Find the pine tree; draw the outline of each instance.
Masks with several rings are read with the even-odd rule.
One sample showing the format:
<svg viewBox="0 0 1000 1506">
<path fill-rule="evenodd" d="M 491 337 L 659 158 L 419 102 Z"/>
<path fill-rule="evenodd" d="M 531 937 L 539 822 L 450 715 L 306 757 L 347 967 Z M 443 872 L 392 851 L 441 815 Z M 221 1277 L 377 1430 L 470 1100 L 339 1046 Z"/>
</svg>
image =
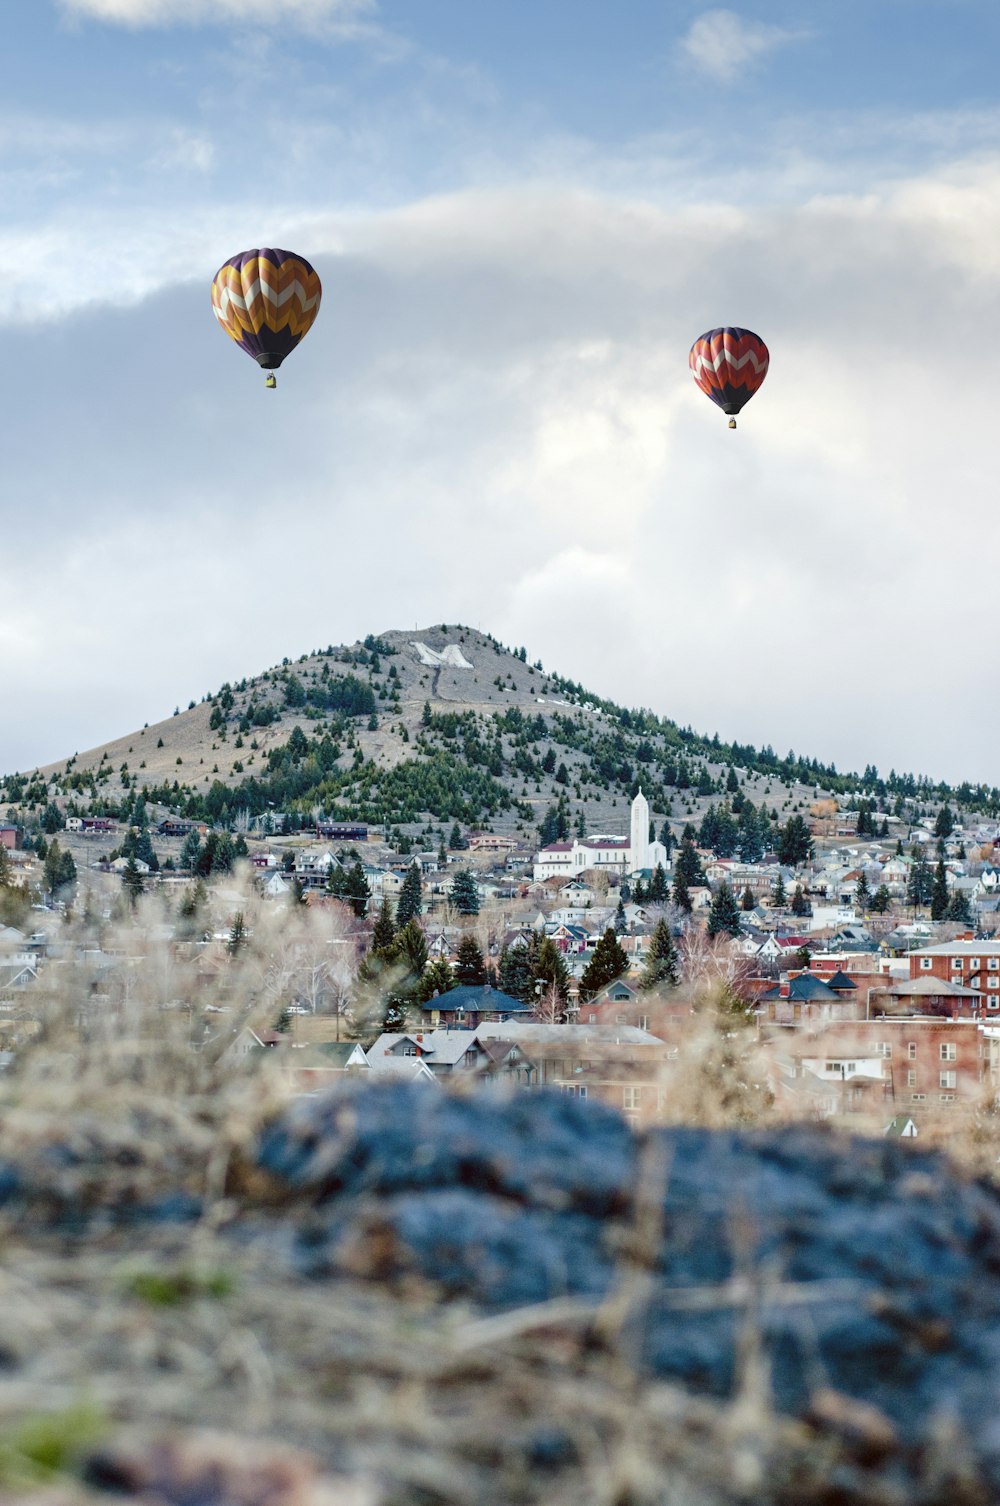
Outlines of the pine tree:
<svg viewBox="0 0 1000 1506">
<path fill-rule="evenodd" d="M 144 891 L 143 877 L 138 869 L 134 858 L 130 857 L 122 874 L 122 881 L 130 902 L 134 907 L 138 898 Z"/>
<path fill-rule="evenodd" d="M 877 888 L 872 897 L 870 905 L 871 910 L 879 914 L 883 914 L 889 909 L 891 902 L 890 894 L 887 886 L 883 883 Z"/>
<path fill-rule="evenodd" d="M 693 906 L 687 884 L 682 873 L 675 869 L 675 874 L 672 893 L 673 902 L 676 906 L 687 914 L 692 914 Z"/>
<path fill-rule="evenodd" d="M 657 923 L 651 938 L 644 968 L 638 986 L 645 991 L 658 987 L 674 987 L 679 981 L 679 963 L 672 933 L 669 925 L 664 918 Z"/>
<path fill-rule="evenodd" d="M 499 960 L 498 979 L 500 990 L 526 1003 L 533 999 L 533 977 L 528 946 L 516 945 L 503 948 Z"/>
<path fill-rule="evenodd" d="M 736 938 L 741 933 L 740 912 L 731 888 L 727 882 L 723 881 L 719 885 L 713 898 L 707 924 L 707 933 L 711 938 L 725 932 Z"/>
<path fill-rule="evenodd" d="M 933 834 L 940 839 L 945 840 L 950 837 L 954 829 L 954 818 L 949 806 L 946 802 L 939 810 L 933 830 Z"/>
<path fill-rule="evenodd" d="M 674 870 L 676 877 L 681 877 L 688 888 L 704 884 L 704 874 L 692 836 L 687 835 L 690 828 L 686 827 L 678 852 Z"/>
<path fill-rule="evenodd" d="M 236 956 L 246 943 L 247 939 L 247 932 L 243 912 L 237 911 L 231 924 L 227 946 L 227 950 L 230 956 Z"/>
<path fill-rule="evenodd" d="M 415 860 L 408 869 L 399 894 L 396 911 L 396 925 L 398 930 L 402 930 L 409 922 L 422 913 L 422 887 L 420 864 Z"/>
<path fill-rule="evenodd" d="M 756 905 L 755 895 L 749 885 L 744 889 L 741 899 L 741 910 L 746 913 L 753 911 Z"/>
<path fill-rule="evenodd" d="M 370 887 L 365 877 L 360 861 L 355 861 L 344 876 L 342 883 L 341 896 L 348 904 L 359 919 L 365 916 L 371 895 Z"/>
<path fill-rule="evenodd" d="M 373 927 L 372 940 L 372 950 L 377 953 L 387 953 L 392 947 L 396 931 L 388 898 L 383 896 Z"/>
<path fill-rule="evenodd" d="M 477 882 L 474 875 L 466 869 L 455 874 L 451 888 L 451 901 L 462 915 L 473 916 L 479 914 L 480 904 Z"/>
<path fill-rule="evenodd" d="M 65 824 L 61 811 L 53 802 L 49 802 L 41 818 L 41 826 L 43 831 L 50 835 L 62 829 Z"/>
<path fill-rule="evenodd" d="M 855 901 L 863 915 L 870 906 L 871 894 L 866 874 L 862 871 L 859 875 L 855 888 Z"/>
<path fill-rule="evenodd" d="M 797 814 L 789 818 L 780 834 L 778 848 L 778 860 L 784 866 L 795 867 L 807 861 L 812 854 L 813 846 L 812 839 L 807 826 L 802 816 Z"/>
<path fill-rule="evenodd" d="M 790 908 L 793 914 L 797 917 L 807 916 L 810 912 L 810 905 L 807 897 L 803 890 L 801 884 L 795 886 L 790 904 Z"/>
<path fill-rule="evenodd" d="M 923 848 L 918 845 L 913 848 L 911 865 L 907 885 L 907 902 L 915 909 L 929 902 L 931 898 L 934 880 L 930 867 L 925 858 Z"/>
<path fill-rule="evenodd" d="M 460 942 L 457 951 L 454 971 L 457 983 L 462 986 L 481 986 L 487 981 L 483 953 L 473 937 L 465 935 Z"/>
<path fill-rule="evenodd" d="M 614 918 L 614 928 L 617 934 L 624 934 L 627 930 L 628 924 L 623 901 L 620 897 Z"/>
<path fill-rule="evenodd" d="M 669 897 L 669 888 L 664 870 L 661 864 L 657 864 L 649 883 L 648 894 L 648 902 L 653 903 L 666 903 Z"/>
<path fill-rule="evenodd" d="M 420 978 L 419 995 L 421 1002 L 427 1002 L 433 998 L 435 994 L 444 995 L 456 987 L 456 981 L 450 966 L 445 960 L 436 960 L 429 963 Z"/>
<path fill-rule="evenodd" d="M 786 903 L 786 894 L 783 877 L 779 871 L 776 883 L 772 892 L 772 905 L 776 908 L 783 908 Z"/>
<path fill-rule="evenodd" d="M 531 972 L 531 986 L 529 998 L 534 999 L 554 988 L 564 1002 L 568 996 L 569 975 L 562 954 L 549 937 L 535 933 L 528 945 L 528 959 Z"/>
<path fill-rule="evenodd" d="M 945 918 L 949 904 L 949 892 L 945 867 L 943 859 L 939 859 L 935 868 L 931 894 L 931 919 L 936 922 Z"/>
<path fill-rule="evenodd" d="M 628 967 L 628 958 L 621 946 L 614 929 L 609 927 L 599 940 L 593 954 L 580 979 L 580 1001 L 592 999 L 595 994 L 624 974 Z"/>
<path fill-rule="evenodd" d="M 450 833 L 448 845 L 451 850 L 462 850 L 466 848 L 467 844 L 463 837 L 461 829 L 457 820 L 454 823 Z"/>
<path fill-rule="evenodd" d="M 966 925 L 973 925 L 974 921 L 970 903 L 967 895 L 959 890 L 954 890 L 951 895 L 949 900 L 945 918 L 950 921 L 962 923 Z"/>
</svg>

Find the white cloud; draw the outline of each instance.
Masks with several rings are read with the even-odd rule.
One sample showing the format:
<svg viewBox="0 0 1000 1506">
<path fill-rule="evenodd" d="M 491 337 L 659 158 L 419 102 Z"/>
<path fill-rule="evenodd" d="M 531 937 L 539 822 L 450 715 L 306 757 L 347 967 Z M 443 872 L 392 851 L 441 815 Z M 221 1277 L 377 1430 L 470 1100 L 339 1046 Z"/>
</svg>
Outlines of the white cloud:
<svg viewBox="0 0 1000 1506">
<path fill-rule="evenodd" d="M 5 595 L 4 620 L 23 648 L 3 664 L 19 713 L 0 727 L 0 769 L 59 756 L 168 712 L 177 701 L 321 643 L 435 621 L 478 623 L 595 689 L 722 734 L 859 763 L 997 780 L 1000 712 L 982 693 L 1000 671 L 987 566 L 1000 544 L 989 430 L 975 397 L 1000 386 L 1000 355 L 982 335 L 1000 316 L 1000 157 L 851 194 L 758 209 L 689 202 L 681 209 L 559 187 L 457 192 L 391 210 L 289 217 L 296 240 L 318 263 L 327 293 L 318 325 L 266 395 L 255 367 L 213 327 L 204 282 L 214 247 L 256 243 L 257 210 L 221 204 L 184 240 L 166 215 L 137 229 L 125 216 L 50 227 L 29 303 L 53 285 L 72 313 L 30 330 L 7 324 L 4 358 L 19 378 L 7 401 L 5 552 L 20 566 Z M 686 350 L 701 329 L 729 320 L 756 327 L 772 348 L 772 372 L 734 434 L 691 383 Z M 932 686 L 946 686 L 950 704 L 979 706 L 974 739 L 922 711 Z M 107 291 L 109 246 L 137 308 L 92 307 Z M 4 265 L 28 265 L 13 247 L 0 249 Z M 82 693 L 101 673 L 100 699 Z"/>
<path fill-rule="evenodd" d="M 229 25 L 233 23 L 275 26 L 294 24 L 309 29 L 331 22 L 349 25 L 375 13 L 377 6 L 376 0 L 61 0 L 63 9 L 74 15 L 134 28 L 167 26 L 175 24 L 202 25 Z"/>
<path fill-rule="evenodd" d="M 712 9 L 697 18 L 679 43 L 681 57 L 698 70 L 718 82 L 730 83 L 743 69 L 779 48 L 802 38 L 803 32 L 742 18 L 736 12 L 726 9 Z"/>
</svg>

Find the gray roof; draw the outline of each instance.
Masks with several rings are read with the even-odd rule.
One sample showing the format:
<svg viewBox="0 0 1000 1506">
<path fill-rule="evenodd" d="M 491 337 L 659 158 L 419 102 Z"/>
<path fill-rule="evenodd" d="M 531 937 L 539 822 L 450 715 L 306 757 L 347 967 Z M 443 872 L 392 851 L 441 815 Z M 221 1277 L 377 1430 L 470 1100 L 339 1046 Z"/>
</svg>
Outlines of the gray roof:
<svg viewBox="0 0 1000 1506">
<path fill-rule="evenodd" d="M 660 1038 L 636 1026 L 620 1025 L 616 1026 L 527 1023 L 506 1021 L 501 1023 L 481 1025 L 476 1033 L 483 1038 L 502 1038 L 527 1047 L 531 1045 L 555 1044 L 576 1047 L 592 1044 L 659 1046 L 664 1044 Z"/>
<path fill-rule="evenodd" d="M 985 997 L 980 991 L 957 984 L 948 979 L 942 979 L 931 975 L 912 979 L 889 982 L 887 987 L 878 991 L 902 997 L 916 996 L 931 997 L 947 996 L 954 997 L 979 998 Z"/>
</svg>

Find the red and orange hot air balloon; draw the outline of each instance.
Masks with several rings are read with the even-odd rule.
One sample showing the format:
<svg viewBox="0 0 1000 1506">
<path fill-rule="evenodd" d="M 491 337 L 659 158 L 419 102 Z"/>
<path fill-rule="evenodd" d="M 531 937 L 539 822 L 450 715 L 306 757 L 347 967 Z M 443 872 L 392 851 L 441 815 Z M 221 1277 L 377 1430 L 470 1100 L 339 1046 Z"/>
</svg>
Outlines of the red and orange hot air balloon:
<svg viewBox="0 0 1000 1506">
<path fill-rule="evenodd" d="M 317 317 L 322 293 L 320 278 L 308 261 L 293 252 L 271 248 L 257 248 L 234 255 L 220 268 L 211 285 L 213 311 L 224 331 L 268 372 L 266 385 L 271 388 L 277 386 L 273 372 L 304 337 Z"/>
<path fill-rule="evenodd" d="M 709 331 L 696 340 L 690 351 L 689 362 L 697 386 L 730 417 L 729 428 L 737 428 L 735 417 L 760 387 L 768 371 L 769 361 L 768 349 L 759 336 L 749 330 L 737 327 L 721 327 Z"/>
</svg>

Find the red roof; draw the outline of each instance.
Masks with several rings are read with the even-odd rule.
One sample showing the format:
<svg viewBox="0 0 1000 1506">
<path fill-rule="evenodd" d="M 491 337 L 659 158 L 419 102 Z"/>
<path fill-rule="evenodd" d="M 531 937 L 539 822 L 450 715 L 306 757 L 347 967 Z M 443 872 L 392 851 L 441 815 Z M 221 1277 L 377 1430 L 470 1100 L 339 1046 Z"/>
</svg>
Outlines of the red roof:
<svg viewBox="0 0 1000 1506">
<path fill-rule="evenodd" d="M 567 842 L 558 842 L 548 845 L 540 850 L 545 853 L 564 852 L 571 852 L 574 844 Z"/>
</svg>

